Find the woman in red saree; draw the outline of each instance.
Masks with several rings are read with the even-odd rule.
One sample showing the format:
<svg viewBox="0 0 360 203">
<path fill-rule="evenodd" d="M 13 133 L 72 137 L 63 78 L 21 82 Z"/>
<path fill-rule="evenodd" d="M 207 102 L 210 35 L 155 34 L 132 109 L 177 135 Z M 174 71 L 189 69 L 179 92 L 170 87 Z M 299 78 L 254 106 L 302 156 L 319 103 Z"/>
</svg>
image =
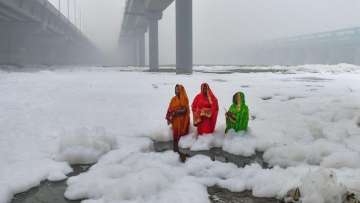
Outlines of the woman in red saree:
<svg viewBox="0 0 360 203">
<path fill-rule="evenodd" d="M 166 116 L 166 119 L 169 125 L 171 124 L 172 126 L 174 144 L 174 148 L 173 148 L 175 152 L 178 152 L 178 143 L 181 137 L 188 134 L 189 133 L 190 117 L 189 101 L 184 87 L 183 86 L 179 84 L 175 86 L 175 95 L 172 99 L 169 105 Z"/>
<path fill-rule="evenodd" d="M 198 134 L 200 135 L 213 133 L 215 129 L 217 119 L 218 111 L 218 101 L 216 97 L 215 97 L 208 84 L 204 82 L 201 86 L 201 93 L 198 94 L 195 98 L 192 104 L 192 107 L 194 124 L 197 128 Z"/>
</svg>

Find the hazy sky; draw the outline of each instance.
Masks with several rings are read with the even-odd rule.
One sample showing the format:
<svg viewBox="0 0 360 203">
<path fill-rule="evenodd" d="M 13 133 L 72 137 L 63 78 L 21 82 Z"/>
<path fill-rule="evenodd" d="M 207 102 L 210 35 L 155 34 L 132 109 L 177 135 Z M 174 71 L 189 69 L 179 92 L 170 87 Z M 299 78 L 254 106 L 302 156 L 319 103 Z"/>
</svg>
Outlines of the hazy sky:
<svg viewBox="0 0 360 203">
<path fill-rule="evenodd" d="M 360 26 L 360 0 L 193 0 L 194 7 L 193 11 L 194 19 L 194 63 L 238 63 L 239 51 L 243 45 L 251 42 L 315 32 L 323 31 L 356 26 Z M 120 28 L 122 16 L 125 0 L 77 0 L 83 14 L 84 30 L 102 49 L 110 51 L 116 48 L 118 35 Z M 164 12 L 164 16 L 159 25 L 160 45 L 160 61 L 164 64 L 173 64 L 175 61 L 175 9 L 173 4 Z M 59 0 L 51 0 L 56 5 Z M 65 7 L 66 5 L 66 0 L 62 0 Z"/>
<path fill-rule="evenodd" d="M 105 51 L 110 52 L 116 49 L 117 45 L 118 37 L 120 30 L 124 7 L 126 1 L 124 0 L 69 0 L 70 10 L 70 18 L 73 23 L 74 21 L 74 7 L 75 1 L 77 6 L 77 25 L 79 26 L 80 13 L 81 13 L 82 23 L 82 29 L 85 34 L 95 42 L 97 46 L 101 48 Z M 61 10 L 64 15 L 67 16 L 67 4 L 68 0 L 60 0 L 61 4 Z M 59 0 L 48 0 L 58 9 Z"/>
</svg>

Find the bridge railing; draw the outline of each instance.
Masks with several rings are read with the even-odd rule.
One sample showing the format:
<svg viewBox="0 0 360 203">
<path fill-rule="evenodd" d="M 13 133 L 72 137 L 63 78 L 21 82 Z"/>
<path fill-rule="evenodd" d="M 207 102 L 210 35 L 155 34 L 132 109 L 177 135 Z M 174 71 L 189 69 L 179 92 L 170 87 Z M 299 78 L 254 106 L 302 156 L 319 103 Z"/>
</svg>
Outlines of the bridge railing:
<svg viewBox="0 0 360 203">
<path fill-rule="evenodd" d="M 357 27 L 353 28 L 341 29 L 337 30 L 328 32 L 322 32 L 310 34 L 296 36 L 294 37 L 286 38 L 274 40 L 271 41 L 272 44 L 285 44 L 283 45 L 289 44 L 293 44 L 307 42 L 329 42 L 329 41 L 333 42 L 338 41 L 355 40 L 360 39 L 360 27 Z"/>
<path fill-rule="evenodd" d="M 30 23 L 37 23 L 42 30 L 46 30 L 60 35 L 66 35 L 69 39 L 73 39 L 82 42 L 86 43 L 90 43 L 90 40 L 67 18 L 47 0 L 0 0 L 0 9 L 4 9 L 8 13 L 10 13 L 13 19 L 11 20 L 18 22 L 22 22 L 23 24 Z"/>
</svg>

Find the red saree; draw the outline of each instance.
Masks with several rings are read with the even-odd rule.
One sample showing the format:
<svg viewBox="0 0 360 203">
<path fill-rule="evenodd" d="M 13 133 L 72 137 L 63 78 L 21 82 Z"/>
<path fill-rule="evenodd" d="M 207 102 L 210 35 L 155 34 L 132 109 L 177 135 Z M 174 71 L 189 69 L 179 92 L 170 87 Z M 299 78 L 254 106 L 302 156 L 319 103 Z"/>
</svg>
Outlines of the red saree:
<svg viewBox="0 0 360 203">
<path fill-rule="evenodd" d="M 192 110 L 193 114 L 194 124 L 197 128 L 198 134 L 200 135 L 213 133 L 215 129 L 217 119 L 218 111 L 218 101 L 217 99 L 212 92 L 208 85 L 208 84 L 205 83 L 201 85 L 201 93 L 198 94 L 195 98 L 192 104 Z M 208 91 L 208 93 L 204 92 L 205 87 Z"/>
</svg>

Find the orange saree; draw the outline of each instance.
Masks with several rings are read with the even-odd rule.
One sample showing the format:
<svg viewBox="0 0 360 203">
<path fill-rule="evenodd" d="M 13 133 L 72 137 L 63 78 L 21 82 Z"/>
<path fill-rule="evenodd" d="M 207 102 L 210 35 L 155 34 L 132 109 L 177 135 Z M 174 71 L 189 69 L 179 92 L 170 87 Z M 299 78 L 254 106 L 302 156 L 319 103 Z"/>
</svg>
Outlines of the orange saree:
<svg viewBox="0 0 360 203">
<path fill-rule="evenodd" d="M 168 123 L 172 125 L 172 128 L 174 141 L 178 142 L 181 136 L 187 135 L 189 132 L 190 118 L 190 114 L 189 103 L 187 95 L 185 89 L 182 85 L 178 85 L 180 92 L 179 96 L 175 96 L 172 98 L 168 108 L 166 116 L 166 121 L 167 119 Z"/>
</svg>

